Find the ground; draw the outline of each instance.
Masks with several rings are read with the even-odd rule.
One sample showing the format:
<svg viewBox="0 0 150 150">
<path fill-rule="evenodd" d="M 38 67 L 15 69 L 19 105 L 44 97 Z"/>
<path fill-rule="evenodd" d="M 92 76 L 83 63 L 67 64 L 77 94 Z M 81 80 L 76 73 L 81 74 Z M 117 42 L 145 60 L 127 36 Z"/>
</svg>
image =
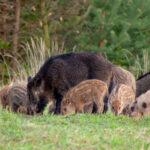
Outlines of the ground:
<svg viewBox="0 0 150 150">
<path fill-rule="evenodd" d="M 128 149 L 137 150 L 150 149 L 150 117 L 132 119 L 128 117 L 124 116 L 115 117 L 114 115 L 109 112 L 105 115 L 85 114 L 74 114 L 65 116 L 57 115 L 49 115 L 46 113 L 42 116 L 37 115 L 33 116 L 28 116 L 20 114 L 9 113 L 8 111 L 2 111 L 0 108 L 0 150 L 54 150 L 98 150 L 96 149 L 104 150 L 102 149 L 111 150 L 130 150 Z"/>
</svg>

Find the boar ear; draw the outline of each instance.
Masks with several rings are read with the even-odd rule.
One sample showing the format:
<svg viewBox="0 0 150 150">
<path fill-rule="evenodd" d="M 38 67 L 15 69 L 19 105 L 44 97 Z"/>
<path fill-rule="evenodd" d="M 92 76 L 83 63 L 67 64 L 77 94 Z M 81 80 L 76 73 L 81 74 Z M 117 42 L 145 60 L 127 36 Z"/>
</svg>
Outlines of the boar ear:
<svg viewBox="0 0 150 150">
<path fill-rule="evenodd" d="M 43 81 L 38 77 L 37 77 L 33 79 L 32 77 L 32 82 L 34 87 L 37 87 L 41 85 L 41 81 Z"/>
<path fill-rule="evenodd" d="M 35 79 L 34 82 L 35 87 L 37 87 L 41 85 L 41 77 L 40 79 L 39 77 Z"/>
<path fill-rule="evenodd" d="M 32 79 L 32 77 L 30 76 L 28 76 L 27 81 L 28 79 L 28 84 Z"/>
</svg>

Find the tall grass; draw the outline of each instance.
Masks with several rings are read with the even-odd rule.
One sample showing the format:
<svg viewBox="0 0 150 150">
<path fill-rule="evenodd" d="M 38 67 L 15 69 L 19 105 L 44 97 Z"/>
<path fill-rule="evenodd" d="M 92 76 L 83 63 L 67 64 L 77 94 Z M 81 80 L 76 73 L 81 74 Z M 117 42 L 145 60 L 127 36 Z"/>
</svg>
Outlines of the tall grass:
<svg viewBox="0 0 150 150">
<path fill-rule="evenodd" d="M 137 74 L 137 77 L 142 74 L 144 74 L 150 71 L 150 56 L 148 52 L 148 50 L 143 50 L 143 56 L 141 60 L 139 57 L 140 56 L 136 56 L 135 62 L 135 66 Z"/>
<path fill-rule="evenodd" d="M 19 55 L 16 56 L 16 57 L 6 54 L 2 56 L 4 64 L 7 70 L 7 73 L 9 77 L 8 83 L 24 81 L 28 80 L 27 79 L 28 75 L 33 76 L 36 74 L 47 58 L 52 56 L 53 55 L 59 54 L 64 52 L 63 45 L 62 43 L 62 46 L 58 46 L 58 45 L 57 41 L 52 41 L 51 47 L 50 49 L 46 48 L 45 41 L 41 38 L 35 38 L 37 39 L 30 38 L 32 39 L 28 42 L 23 44 L 22 47 L 25 52 L 25 57 L 23 58 Z M 6 61 L 6 57 L 10 57 L 12 59 L 16 62 L 17 66 L 16 70 L 14 70 L 8 65 Z M 5 79 L 3 75 L 1 85 L 2 87 Z"/>
<path fill-rule="evenodd" d="M 129 69 L 135 76 L 137 78 L 141 75 L 146 73 L 150 71 L 150 52 L 149 54 L 148 50 L 145 49 L 144 51 L 143 49 L 142 56 L 141 58 L 139 55 L 136 55 L 136 56 L 131 53 L 129 52 L 131 51 L 125 50 L 128 52 L 129 56 L 125 55 L 126 59 L 127 60 L 129 65 Z M 130 60 L 129 57 L 133 57 L 134 58 L 134 62 L 132 63 L 128 60 Z"/>
</svg>

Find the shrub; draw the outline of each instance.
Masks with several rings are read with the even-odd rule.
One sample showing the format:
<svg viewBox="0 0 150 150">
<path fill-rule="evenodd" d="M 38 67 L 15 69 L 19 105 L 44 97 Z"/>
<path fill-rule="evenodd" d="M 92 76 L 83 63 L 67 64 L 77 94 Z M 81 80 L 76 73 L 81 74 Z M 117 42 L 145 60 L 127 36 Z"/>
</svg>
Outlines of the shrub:
<svg viewBox="0 0 150 150">
<path fill-rule="evenodd" d="M 129 65 L 128 61 L 126 60 L 126 56 L 128 56 L 131 65 L 133 65 L 135 57 L 131 57 L 137 55 L 142 58 L 142 53 L 143 49 L 150 50 L 150 27 L 149 29 L 150 21 L 150 0 L 125 0 L 127 1 L 121 0 L 93 0 L 89 2 L 89 9 L 88 13 L 80 23 L 78 30 L 79 33 L 78 36 L 75 36 L 75 40 L 77 44 L 77 50 L 79 51 L 83 50 L 90 51 L 100 51 L 107 55 L 108 59 L 117 64 L 125 66 Z"/>
</svg>

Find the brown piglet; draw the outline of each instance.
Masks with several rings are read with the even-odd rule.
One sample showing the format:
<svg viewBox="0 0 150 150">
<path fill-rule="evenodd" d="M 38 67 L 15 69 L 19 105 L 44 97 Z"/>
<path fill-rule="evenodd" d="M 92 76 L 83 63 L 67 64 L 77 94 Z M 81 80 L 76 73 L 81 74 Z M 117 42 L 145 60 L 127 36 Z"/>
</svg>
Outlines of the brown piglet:
<svg viewBox="0 0 150 150">
<path fill-rule="evenodd" d="M 122 84 L 117 84 L 114 88 L 109 96 L 109 101 L 108 99 L 110 110 L 111 108 L 111 112 L 115 114 L 117 116 L 121 114 L 124 114 L 124 109 L 125 111 L 127 108 L 127 111 L 129 106 L 131 106 L 129 105 L 135 101 L 135 93 L 132 88 L 126 85 Z M 127 112 L 126 113 L 127 115 Z"/>
<path fill-rule="evenodd" d="M 81 82 L 77 85 L 68 91 L 65 95 L 62 101 L 61 106 L 61 114 L 79 113 L 84 113 L 89 112 L 87 113 L 92 113 L 92 109 L 93 108 L 88 108 L 89 110 L 84 111 L 85 106 L 91 105 L 91 107 L 93 107 L 93 104 L 95 104 L 97 108 L 96 114 L 97 113 L 102 113 L 104 108 L 104 97 L 107 95 L 108 91 L 107 84 L 100 80 L 92 79 L 90 80 L 86 80 Z"/>
</svg>

